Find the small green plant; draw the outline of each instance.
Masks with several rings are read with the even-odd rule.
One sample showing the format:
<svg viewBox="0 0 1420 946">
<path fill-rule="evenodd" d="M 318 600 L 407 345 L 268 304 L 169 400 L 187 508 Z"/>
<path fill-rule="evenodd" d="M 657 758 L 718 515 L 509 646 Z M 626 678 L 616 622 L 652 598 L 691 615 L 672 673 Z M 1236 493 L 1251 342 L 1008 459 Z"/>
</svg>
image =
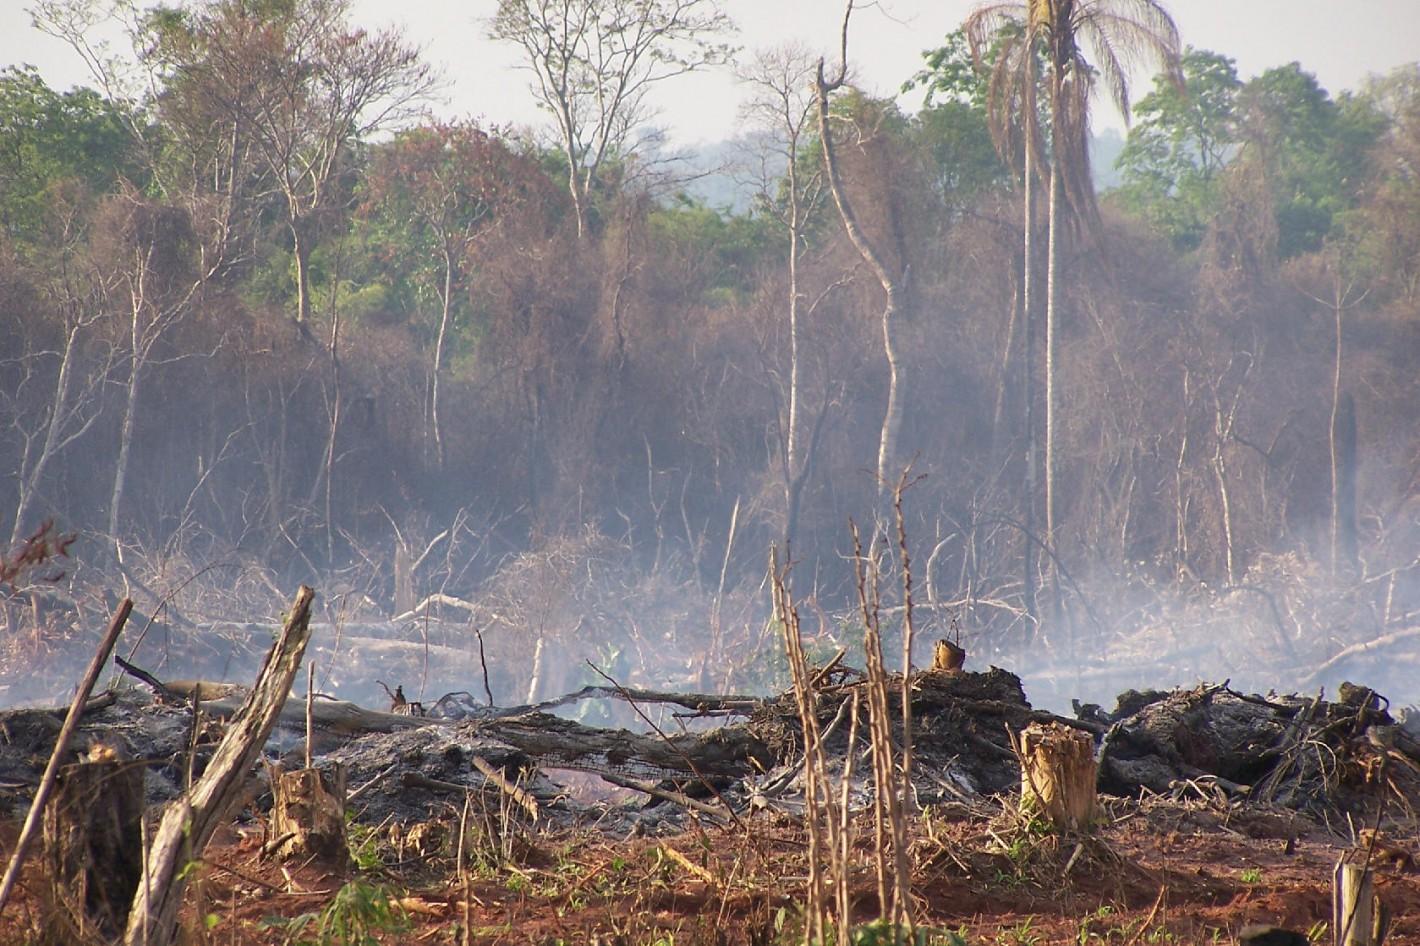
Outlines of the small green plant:
<svg viewBox="0 0 1420 946">
<path fill-rule="evenodd" d="M 282 930 L 286 946 L 379 946 L 378 934 L 400 933 L 408 929 L 409 924 L 402 910 L 392 901 L 385 887 L 354 879 L 344 885 L 322 911 L 305 913 L 291 918 L 270 917 L 263 921 L 263 927 Z"/>
<path fill-rule="evenodd" d="M 362 871 L 371 872 L 382 869 L 385 865 L 384 853 L 381 849 L 381 838 L 377 828 L 354 821 L 354 812 L 347 812 L 346 818 L 347 842 L 351 861 L 356 868 Z"/>
<path fill-rule="evenodd" d="M 1028 916 L 1008 930 L 1003 930 L 998 934 L 997 943 L 1001 946 L 1035 946 L 1043 942 L 1042 934 L 1034 928 L 1034 916 Z"/>
<path fill-rule="evenodd" d="M 1249 868 L 1242 871 L 1240 875 L 1240 879 L 1242 883 L 1250 885 L 1256 885 L 1261 883 L 1263 878 L 1261 870 L 1257 868 Z"/>
<path fill-rule="evenodd" d="M 1082 919 L 1076 935 L 1076 946 L 1086 946 L 1090 943 L 1102 941 L 1107 939 L 1107 934 L 1100 929 L 1096 928 L 1097 924 L 1102 928 L 1112 916 L 1114 911 L 1110 905 L 1102 905 L 1093 912 Z"/>
</svg>

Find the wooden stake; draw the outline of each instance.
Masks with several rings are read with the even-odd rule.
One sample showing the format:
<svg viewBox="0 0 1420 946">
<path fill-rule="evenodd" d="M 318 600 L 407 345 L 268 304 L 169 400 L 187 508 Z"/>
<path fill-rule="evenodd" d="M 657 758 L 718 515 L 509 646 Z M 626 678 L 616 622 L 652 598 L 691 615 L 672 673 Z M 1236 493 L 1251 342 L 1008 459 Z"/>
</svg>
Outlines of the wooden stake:
<svg viewBox="0 0 1420 946">
<path fill-rule="evenodd" d="M 39 826 L 45 805 L 54 786 L 61 760 L 82 714 L 83 709 L 102 669 L 112 651 L 133 607 L 132 601 L 126 597 L 120 603 L 82 679 L 71 704 L 36 792 L 5 874 L 0 883 L 0 914 L 8 901 L 36 830 Z"/>
<path fill-rule="evenodd" d="M 313 711 L 314 677 L 315 668 L 313 662 L 308 665 L 308 683 L 305 706 L 305 731 L 306 735 L 305 742 L 304 761 L 306 770 L 312 768 L 313 762 Z"/>
</svg>

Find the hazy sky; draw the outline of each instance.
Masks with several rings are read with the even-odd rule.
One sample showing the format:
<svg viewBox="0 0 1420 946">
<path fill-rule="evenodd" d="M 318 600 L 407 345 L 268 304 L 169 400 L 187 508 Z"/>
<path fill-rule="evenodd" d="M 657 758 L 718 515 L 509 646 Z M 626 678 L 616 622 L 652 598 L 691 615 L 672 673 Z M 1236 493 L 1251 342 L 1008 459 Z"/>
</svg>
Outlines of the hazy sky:
<svg viewBox="0 0 1420 946">
<path fill-rule="evenodd" d="M 1244 80 L 1272 66 L 1297 60 L 1333 93 L 1357 86 L 1364 77 L 1420 58 L 1420 0 L 1177 0 L 1170 4 L 1186 43 L 1234 57 Z M 357 23 L 372 26 L 399 24 L 446 76 L 448 101 L 437 108 L 445 115 L 479 117 L 496 124 L 541 122 L 512 50 L 486 40 L 484 23 L 496 7 L 496 0 L 352 0 Z M 861 84 L 873 92 L 890 93 L 919 67 L 921 51 L 935 45 L 976 6 L 975 0 L 883 0 L 855 13 L 849 51 Z M 795 41 L 830 54 L 836 46 L 841 0 L 723 0 L 723 5 L 741 27 L 737 43 L 746 49 Z M 740 88 L 726 71 L 675 80 L 660 98 L 663 121 L 678 144 L 720 140 L 735 134 Z M 0 0 L 0 64 L 36 64 L 51 84 L 62 88 L 88 80 L 80 62 L 65 46 L 31 28 L 25 0 Z M 1149 88 L 1147 76 L 1135 81 L 1136 98 Z M 1117 124 L 1119 120 L 1100 110 L 1100 122 Z"/>
</svg>

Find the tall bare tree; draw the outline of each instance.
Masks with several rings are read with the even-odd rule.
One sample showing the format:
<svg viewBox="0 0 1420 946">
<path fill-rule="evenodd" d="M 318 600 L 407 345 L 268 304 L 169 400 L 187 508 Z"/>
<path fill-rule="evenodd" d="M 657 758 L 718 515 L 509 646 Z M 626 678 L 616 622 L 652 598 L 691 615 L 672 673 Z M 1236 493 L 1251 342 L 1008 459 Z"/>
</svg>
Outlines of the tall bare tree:
<svg viewBox="0 0 1420 946">
<path fill-rule="evenodd" d="M 876 473 L 880 501 L 885 501 L 890 494 L 898 441 L 903 417 L 903 404 L 901 358 L 897 342 L 895 321 L 904 303 L 904 273 L 894 271 L 883 254 L 861 227 L 850 196 L 843 183 L 830 116 L 830 94 L 844 86 L 847 76 L 847 38 L 853 3 L 849 0 L 842 25 L 839 67 L 832 78 L 827 78 L 824 61 L 819 59 L 815 81 L 818 129 L 825 171 L 831 193 L 847 236 L 881 286 L 884 294 L 884 305 L 880 320 L 883 350 L 888 370 L 887 402 L 881 427 Z"/>
<path fill-rule="evenodd" d="M 53 342 L 46 344 L 29 331 L 14 339 L 18 343 L 0 363 L 14 381 L 0 390 L 0 414 L 5 426 L 0 432 L 0 442 L 10 440 L 19 456 L 13 478 L 16 502 L 8 546 L 13 547 L 34 524 L 29 520 L 36 500 L 40 496 L 48 469 L 69 446 L 89 432 L 102 411 L 102 391 L 112 367 L 112 348 L 101 341 L 100 325 L 104 312 L 105 282 L 81 246 L 82 229 L 76 208 L 66 203 L 52 214 L 54 225 L 48 236 L 57 264 L 50 278 L 41 284 L 39 295 L 55 314 Z"/>
<path fill-rule="evenodd" d="M 122 300 L 116 316 L 126 343 L 123 358 L 127 367 L 117 455 L 108 513 L 108 534 L 121 562 L 123 545 L 119 541 L 119 525 L 143 380 L 162 340 L 189 314 L 203 282 L 189 270 L 189 231 L 185 214 L 148 201 L 131 188 L 126 188 L 108 201 L 97 239 L 114 287 L 113 296 Z"/>
<path fill-rule="evenodd" d="M 801 341 L 805 294 L 799 277 L 809 219 L 822 205 L 825 182 L 821 168 L 802 166 L 808 138 L 814 130 L 817 101 L 814 93 L 815 59 L 805 50 L 790 46 L 758 51 L 739 75 L 754 90 L 745 109 L 746 116 L 765 137 L 760 151 L 759 202 L 764 211 L 782 226 L 787 243 L 788 379 L 781 445 L 781 461 L 786 509 L 784 548 L 792 549 L 804 486 L 812 470 L 813 442 L 805 449 L 801 418 L 803 394 Z"/>
<path fill-rule="evenodd" d="M 491 38 L 520 47 L 526 69 L 533 73 L 532 91 L 540 106 L 552 114 L 567 164 L 567 178 L 580 236 L 586 232 L 590 197 L 607 160 L 630 158 L 654 113 L 647 96 L 660 82 L 727 61 L 732 50 L 721 38 L 733 31 L 733 23 L 715 0 L 501 0 L 489 28 Z"/>
</svg>

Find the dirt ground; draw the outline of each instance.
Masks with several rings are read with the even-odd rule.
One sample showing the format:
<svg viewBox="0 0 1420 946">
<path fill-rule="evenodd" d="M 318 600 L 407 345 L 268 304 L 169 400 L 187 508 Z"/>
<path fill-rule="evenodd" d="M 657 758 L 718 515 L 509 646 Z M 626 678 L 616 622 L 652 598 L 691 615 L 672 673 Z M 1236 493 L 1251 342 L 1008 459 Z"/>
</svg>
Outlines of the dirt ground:
<svg viewBox="0 0 1420 946">
<path fill-rule="evenodd" d="M 458 816 L 450 806 L 421 827 L 352 828 L 353 865 L 341 870 L 262 859 L 260 822 L 223 830 L 196 869 L 183 922 L 185 942 L 197 944 L 612 944 L 674 946 L 795 943 L 800 937 L 807 849 L 798 816 L 762 811 L 734 826 L 688 830 L 668 837 L 611 838 L 595 826 L 551 833 L 506 821 L 497 836 L 471 829 L 465 835 L 464 861 L 472 865 L 461 880 L 454 869 Z M 1220 800 L 1107 800 L 1103 820 L 1089 837 L 1051 838 L 998 801 L 931 807 L 913 819 L 914 910 L 927 944 L 1230 944 L 1245 923 L 1278 924 L 1329 944 L 1330 878 L 1335 859 L 1350 845 L 1348 825 L 1320 825 L 1285 810 L 1230 805 Z M 1377 854 L 1379 891 L 1394 916 L 1392 946 L 1420 943 L 1420 878 L 1406 862 Z M 19 895 L 0 920 L 0 944 L 36 943 L 44 914 L 34 862 L 24 873 Z M 870 825 L 860 824 L 861 868 L 854 881 L 858 919 L 870 919 L 876 909 Z M 1413 827 L 1389 832 L 1396 847 L 1411 854 L 1417 840 Z M 6 859 L 18 827 L 11 823 L 3 833 Z"/>
</svg>

